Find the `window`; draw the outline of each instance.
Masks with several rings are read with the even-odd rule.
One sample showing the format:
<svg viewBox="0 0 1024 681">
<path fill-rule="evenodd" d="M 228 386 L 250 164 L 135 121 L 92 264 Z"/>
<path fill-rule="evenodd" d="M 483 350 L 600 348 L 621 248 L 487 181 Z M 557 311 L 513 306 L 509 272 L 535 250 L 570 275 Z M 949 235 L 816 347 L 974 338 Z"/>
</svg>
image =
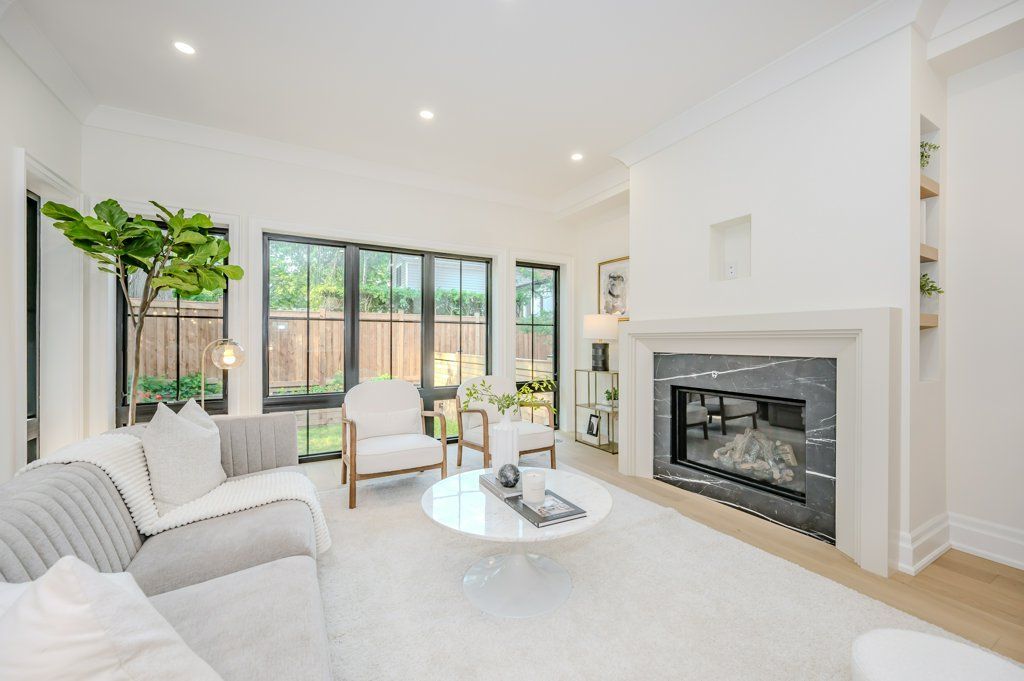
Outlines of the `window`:
<svg viewBox="0 0 1024 681">
<path fill-rule="evenodd" d="M 558 402 L 558 271 L 557 267 L 524 263 L 516 263 L 516 380 L 520 387 L 531 381 L 546 379 L 554 381 L 557 386 L 552 393 L 537 393 L 538 400 L 549 402 L 557 408 Z M 543 409 L 535 410 L 524 410 L 523 418 L 538 422 L 546 422 L 547 412 Z"/>
<path fill-rule="evenodd" d="M 139 380 L 137 385 L 138 403 L 137 421 L 145 421 L 152 417 L 158 402 L 179 403 L 200 395 L 202 353 L 209 343 L 227 335 L 227 289 L 216 291 L 206 291 L 192 298 L 183 298 L 168 290 L 161 291 L 149 309 L 144 326 Z M 119 388 L 118 423 L 126 423 L 134 360 L 135 335 L 123 297 L 118 295 L 118 382 Z M 226 413 L 226 386 L 223 373 L 218 375 L 212 364 L 208 363 L 206 378 L 206 409 L 212 413 Z M 131 276 L 129 283 L 129 293 L 134 310 L 139 305 L 146 274 L 140 271 Z M 226 239 L 227 230 L 215 229 L 210 232 Z"/>
<path fill-rule="evenodd" d="M 39 458 L 39 416 L 38 412 L 39 400 L 39 314 L 40 246 L 40 198 L 30 192 L 27 197 L 26 223 L 27 291 L 26 311 L 27 325 L 27 462 L 31 463 Z"/>
<path fill-rule="evenodd" d="M 435 303 L 434 384 L 438 386 L 459 386 L 463 381 L 487 374 L 487 311 L 488 267 L 486 263 L 443 258 L 436 258 L 434 274 Z"/>
<path fill-rule="evenodd" d="M 427 409 L 441 409 L 448 417 L 448 436 L 455 436 L 454 405 L 459 381 L 489 371 L 489 261 L 423 252 L 402 251 L 327 240 L 268 234 L 264 236 L 265 370 L 264 412 L 296 411 L 300 455 L 307 461 L 339 456 L 341 445 L 341 406 L 346 388 L 362 381 L 402 378 L 417 386 Z M 439 437 L 439 423 L 432 426 Z"/>
<path fill-rule="evenodd" d="M 422 379 L 422 318 L 423 288 L 422 284 L 423 256 L 370 250 L 360 250 L 359 293 L 359 374 L 359 381 L 396 378 L 406 380 L 420 387 Z"/>
</svg>

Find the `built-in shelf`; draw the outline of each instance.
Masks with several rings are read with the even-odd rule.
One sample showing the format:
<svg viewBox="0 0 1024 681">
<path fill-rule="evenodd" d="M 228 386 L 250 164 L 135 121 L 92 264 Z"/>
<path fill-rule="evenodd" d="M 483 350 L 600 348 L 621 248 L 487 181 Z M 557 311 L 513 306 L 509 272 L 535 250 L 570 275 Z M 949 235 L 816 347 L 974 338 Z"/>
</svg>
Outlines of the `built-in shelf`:
<svg viewBox="0 0 1024 681">
<path fill-rule="evenodd" d="M 920 329 L 930 329 L 938 327 L 939 323 L 939 318 L 938 314 L 932 314 L 920 313 Z"/>
<path fill-rule="evenodd" d="M 939 259 L 939 251 L 937 248 L 921 242 L 920 247 L 920 262 L 924 263 L 927 262 L 937 262 Z"/>
<path fill-rule="evenodd" d="M 920 198 L 923 199 L 935 197 L 939 195 L 939 183 L 935 180 L 923 174 L 920 175 Z"/>
</svg>

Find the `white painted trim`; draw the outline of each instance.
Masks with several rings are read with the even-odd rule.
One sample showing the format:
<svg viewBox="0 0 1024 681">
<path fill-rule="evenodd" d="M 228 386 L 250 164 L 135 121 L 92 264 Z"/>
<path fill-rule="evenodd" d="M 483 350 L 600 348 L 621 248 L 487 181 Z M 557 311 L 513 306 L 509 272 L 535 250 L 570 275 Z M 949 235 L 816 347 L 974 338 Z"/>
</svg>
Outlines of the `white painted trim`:
<svg viewBox="0 0 1024 681">
<path fill-rule="evenodd" d="M 86 126 L 231 153 L 368 179 L 386 182 L 493 203 L 550 213 L 550 203 L 534 197 L 491 189 L 472 183 L 436 175 L 363 160 L 334 152 L 295 145 L 278 141 L 108 106 L 102 105 L 95 108 L 85 121 Z"/>
<path fill-rule="evenodd" d="M 940 513 L 916 528 L 911 532 L 900 532 L 899 561 L 899 570 L 904 573 L 912 575 L 917 574 L 948 550 L 951 546 L 949 538 L 950 531 L 948 513 Z"/>
<path fill-rule="evenodd" d="M 865 569 L 885 577 L 896 567 L 898 556 L 898 483 L 900 412 L 900 310 L 893 307 L 625 322 L 620 330 L 621 363 L 621 395 L 619 468 L 621 473 L 643 477 L 653 477 L 653 363 L 654 352 L 677 352 L 836 357 L 837 370 L 836 546 Z"/>
<path fill-rule="evenodd" d="M 40 227 L 40 288 L 41 304 L 38 312 L 40 328 L 39 350 L 40 354 L 39 393 L 40 456 L 45 457 L 61 446 L 83 438 L 85 433 L 89 406 L 87 398 L 88 375 L 86 325 L 86 268 L 92 267 L 92 262 L 70 244 L 52 225 L 50 218 L 42 216 Z M 52 199 L 81 210 L 83 193 L 68 180 L 26 151 L 25 178 L 26 188 L 38 195 L 43 203 Z M 60 290 L 54 294 L 50 286 Z"/>
<path fill-rule="evenodd" d="M 914 0 L 882 0 L 811 40 L 778 59 L 617 150 L 611 155 L 627 165 L 631 166 L 725 118 L 914 22 L 917 17 L 918 2 Z"/>
<path fill-rule="evenodd" d="M 557 198 L 553 203 L 553 208 L 559 220 L 565 219 L 596 204 L 600 203 L 628 190 L 629 186 L 629 169 L 623 165 L 618 166 L 597 176 L 576 187 Z"/>
<path fill-rule="evenodd" d="M 949 512 L 949 526 L 950 544 L 956 549 L 1019 569 L 1024 569 L 1024 530 L 954 512 Z"/>
<path fill-rule="evenodd" d="M 926 48 L 926 55 L 930 65 L 941 74 L 948 76 L 968 69 L 1018 49 L 1024 42 L 1024 0 L 1018 0 L 981 16 L 928 41 Z"/>
<path fill-rule="evenodd" d="M 47 36 L 41 31 L 27 11 L 18 3 L 8 2 L 6 7 L 0 6 L 0 36 L 22 60 L 36 76 L 64 105 L 81 122 L 98 106 L 95 98 Z"/>
</svg>

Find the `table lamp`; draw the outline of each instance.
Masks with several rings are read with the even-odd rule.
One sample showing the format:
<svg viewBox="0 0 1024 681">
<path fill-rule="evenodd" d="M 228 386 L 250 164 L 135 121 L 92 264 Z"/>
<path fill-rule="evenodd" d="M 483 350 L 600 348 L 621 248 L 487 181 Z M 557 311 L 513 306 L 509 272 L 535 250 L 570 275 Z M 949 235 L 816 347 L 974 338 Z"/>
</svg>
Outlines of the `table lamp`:
<svg viewBox="0 0 1024 681">
<path fill-rule="evenodd" d="M 592 344 L 592 371 L 609 371 L 609 341 L 617 339 L 618 333 L 618 317 L 607 314 L 586 314 L 583 320 L 583 334 L 584 338 L 595 340 Z"/>
<path fill-rule="evenodd" d="M 245 352 L 243 347 L 233 339 L 227 338 L 220 338 L 209 343 L 203 350 L 201 364 L 201 405 L 205 411 L 205 376 L 206 358 L 209 353 L 215 366 L 223 370 L 230 370 L 245 364 Z"/>
</svg>

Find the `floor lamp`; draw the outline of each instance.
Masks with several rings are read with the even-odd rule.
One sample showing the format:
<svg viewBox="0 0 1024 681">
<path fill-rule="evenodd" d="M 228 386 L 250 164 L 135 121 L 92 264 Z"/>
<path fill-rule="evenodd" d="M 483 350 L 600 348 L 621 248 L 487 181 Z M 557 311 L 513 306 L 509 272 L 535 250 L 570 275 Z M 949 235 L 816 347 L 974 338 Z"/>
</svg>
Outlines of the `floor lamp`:
<svg viewBox="0 0 1024 681">
<path fill-rule="evenodd" d="M 201 364 L 201 405 L 205 411 L 205 380 L 206 358 L 210 353 L 215 366 L 226 371 L 236 368 L 244 364 L 245 360 L 245 350 L 238 342 L 229 338 L 220 338 L 209 343 L 203 350 Z"/>
</svg>

